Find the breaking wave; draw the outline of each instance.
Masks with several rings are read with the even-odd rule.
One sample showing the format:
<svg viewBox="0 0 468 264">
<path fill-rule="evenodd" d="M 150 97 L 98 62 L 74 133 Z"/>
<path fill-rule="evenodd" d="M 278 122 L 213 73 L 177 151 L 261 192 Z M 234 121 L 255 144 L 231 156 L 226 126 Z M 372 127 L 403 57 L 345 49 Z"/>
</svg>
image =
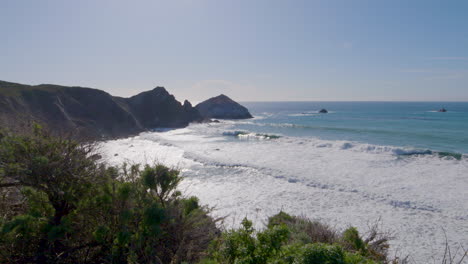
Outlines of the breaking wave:
<svg viewBox="0 0 468 264">
<path fill-rule="evenodd" d="M 277 139 L 281 137 L 281 136 L 270 134 L 253 133 L 246 131 L 226 131 L 228 132 L 223 132 L 223 135 L 226 136 L 231 136 L 236 137 L 242 139 L 256 139 L 261 140 L 268 139 Z"/>
<path fill-rule="evenodd" d="M 354 151 L 378 154 L 389 154 L 403 157 L 408 156 L 432 156 L 447 159 L 453 159 L 457 160 L 468 159 L 468 155 L 454 152 L 447 152 L 435 151 L 427 149 L 407 148 L 392 146 L 375 145 L 357 142 L 335 141 L 330 141 L 314 138 L 316 139 L 306 139 L 289 137 L 285 137 L 273 134 L 267 134 L 259 133 L 243 130 L 236 130 L 234 131 L 226 131 L 221 134 L 224 136 L 235 137 L 239 139 L 248 140 L 262 140 L 281 139 L 285 140 L 289 143 L 304 144 L 306 143 L 317 148 L 334 148 L 342 150 L 350 150 Z"/>
</svg>

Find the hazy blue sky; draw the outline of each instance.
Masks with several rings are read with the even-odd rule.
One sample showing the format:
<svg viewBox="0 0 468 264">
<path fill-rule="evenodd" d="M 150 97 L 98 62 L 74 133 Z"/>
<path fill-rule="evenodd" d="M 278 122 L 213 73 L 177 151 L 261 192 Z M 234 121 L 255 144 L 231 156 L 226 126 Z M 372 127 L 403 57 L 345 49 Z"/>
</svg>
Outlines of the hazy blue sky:
<svg viewBox="0 0 468 264">
<path fill-rule="evenodd" d="M 431 1 L 427 0 L 311 1 L 212 0 L 150 1 L 83 0 L 77 1 L 1 0 L 0 5 L 0 80 L 31 84 L 50 83 L 100 88 L 114 95 L 129 96 L 156 86 L 164 86 L 180 100 L 187 99 L 196 102 L 221 93 L 242 101 L 289 100 L 449 100 L 468 101 L 468 1 Z"/>
</svg>

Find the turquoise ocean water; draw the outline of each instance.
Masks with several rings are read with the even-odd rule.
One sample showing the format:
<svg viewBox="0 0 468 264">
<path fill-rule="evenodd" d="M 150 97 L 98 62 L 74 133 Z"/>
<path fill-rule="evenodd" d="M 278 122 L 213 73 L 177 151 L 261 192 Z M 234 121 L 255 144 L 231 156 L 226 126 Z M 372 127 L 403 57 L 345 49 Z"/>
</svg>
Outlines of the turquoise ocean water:
<svg viewBox="0 0 468 264">
<path fill-rule="evenodd" d="M 269 133 L 297 137 L 317 137 L 321 139 L 354 141 L 371 144 L 412 148 L 418 151 L 429 151 L 468 154 L 468 102 L 246 102 L 242 104 L 247 107 L 257 119 L 250 123 L 241 123 L 237 125 L 237 129 L 265 133 Z M 329 114 L 318 114 L 318 111 L 323 108 L 327 109 Z M 437 112 L 442 108 L 446 108 L 447 112 Z"/>
</svg>

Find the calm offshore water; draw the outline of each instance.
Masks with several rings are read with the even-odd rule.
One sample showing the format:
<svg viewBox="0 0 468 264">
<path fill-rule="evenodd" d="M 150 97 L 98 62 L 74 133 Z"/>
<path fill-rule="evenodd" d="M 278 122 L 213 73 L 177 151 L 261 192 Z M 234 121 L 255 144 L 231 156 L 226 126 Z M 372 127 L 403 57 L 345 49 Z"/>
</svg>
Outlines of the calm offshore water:
<svg viewBox="0 0 468 264">
<path fill-rule="evenodd" d="M 298 137 L 308 137 L 312 136 L 330 140 L 349 140 L 372 144 L 407 147 L 416 149 L 460 153 L 468 154 L 468 102 L 247 102 L 243 104 L 251 111 L 253 115 L 263 117 L 253 121 L 253 124 L 240 124 L 239 129 L 253 130 L 263 133 L 275 133 Z M 320 114 L 316 113 L 323 108 L 327 109 L 329 114 Z M 446 108 L 449 112 L 442 113 L 436 111 L 441 108 Z"/>
</svg>

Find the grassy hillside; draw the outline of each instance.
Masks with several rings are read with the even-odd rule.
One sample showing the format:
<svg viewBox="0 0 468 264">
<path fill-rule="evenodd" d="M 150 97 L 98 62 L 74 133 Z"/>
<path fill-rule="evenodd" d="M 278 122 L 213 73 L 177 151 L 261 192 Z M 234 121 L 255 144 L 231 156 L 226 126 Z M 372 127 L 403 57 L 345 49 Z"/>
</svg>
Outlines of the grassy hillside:
<svg viewBox="0 0 468 264">
<path fill-rule="evenodd" d="M 22 93 L 26 91 L 38 90 L 48 92 L 54 93 L 68 89 L 73 88 L 94 90 L 98 91 L 98 89 L 79 87 L 75 86 L 71 87 L 49 84 L 33 85 L 35 86 L 22 84 L 3 81 L 0 80 L 0 95 L 5 96 L 21 96 Z"/>
</svg>

